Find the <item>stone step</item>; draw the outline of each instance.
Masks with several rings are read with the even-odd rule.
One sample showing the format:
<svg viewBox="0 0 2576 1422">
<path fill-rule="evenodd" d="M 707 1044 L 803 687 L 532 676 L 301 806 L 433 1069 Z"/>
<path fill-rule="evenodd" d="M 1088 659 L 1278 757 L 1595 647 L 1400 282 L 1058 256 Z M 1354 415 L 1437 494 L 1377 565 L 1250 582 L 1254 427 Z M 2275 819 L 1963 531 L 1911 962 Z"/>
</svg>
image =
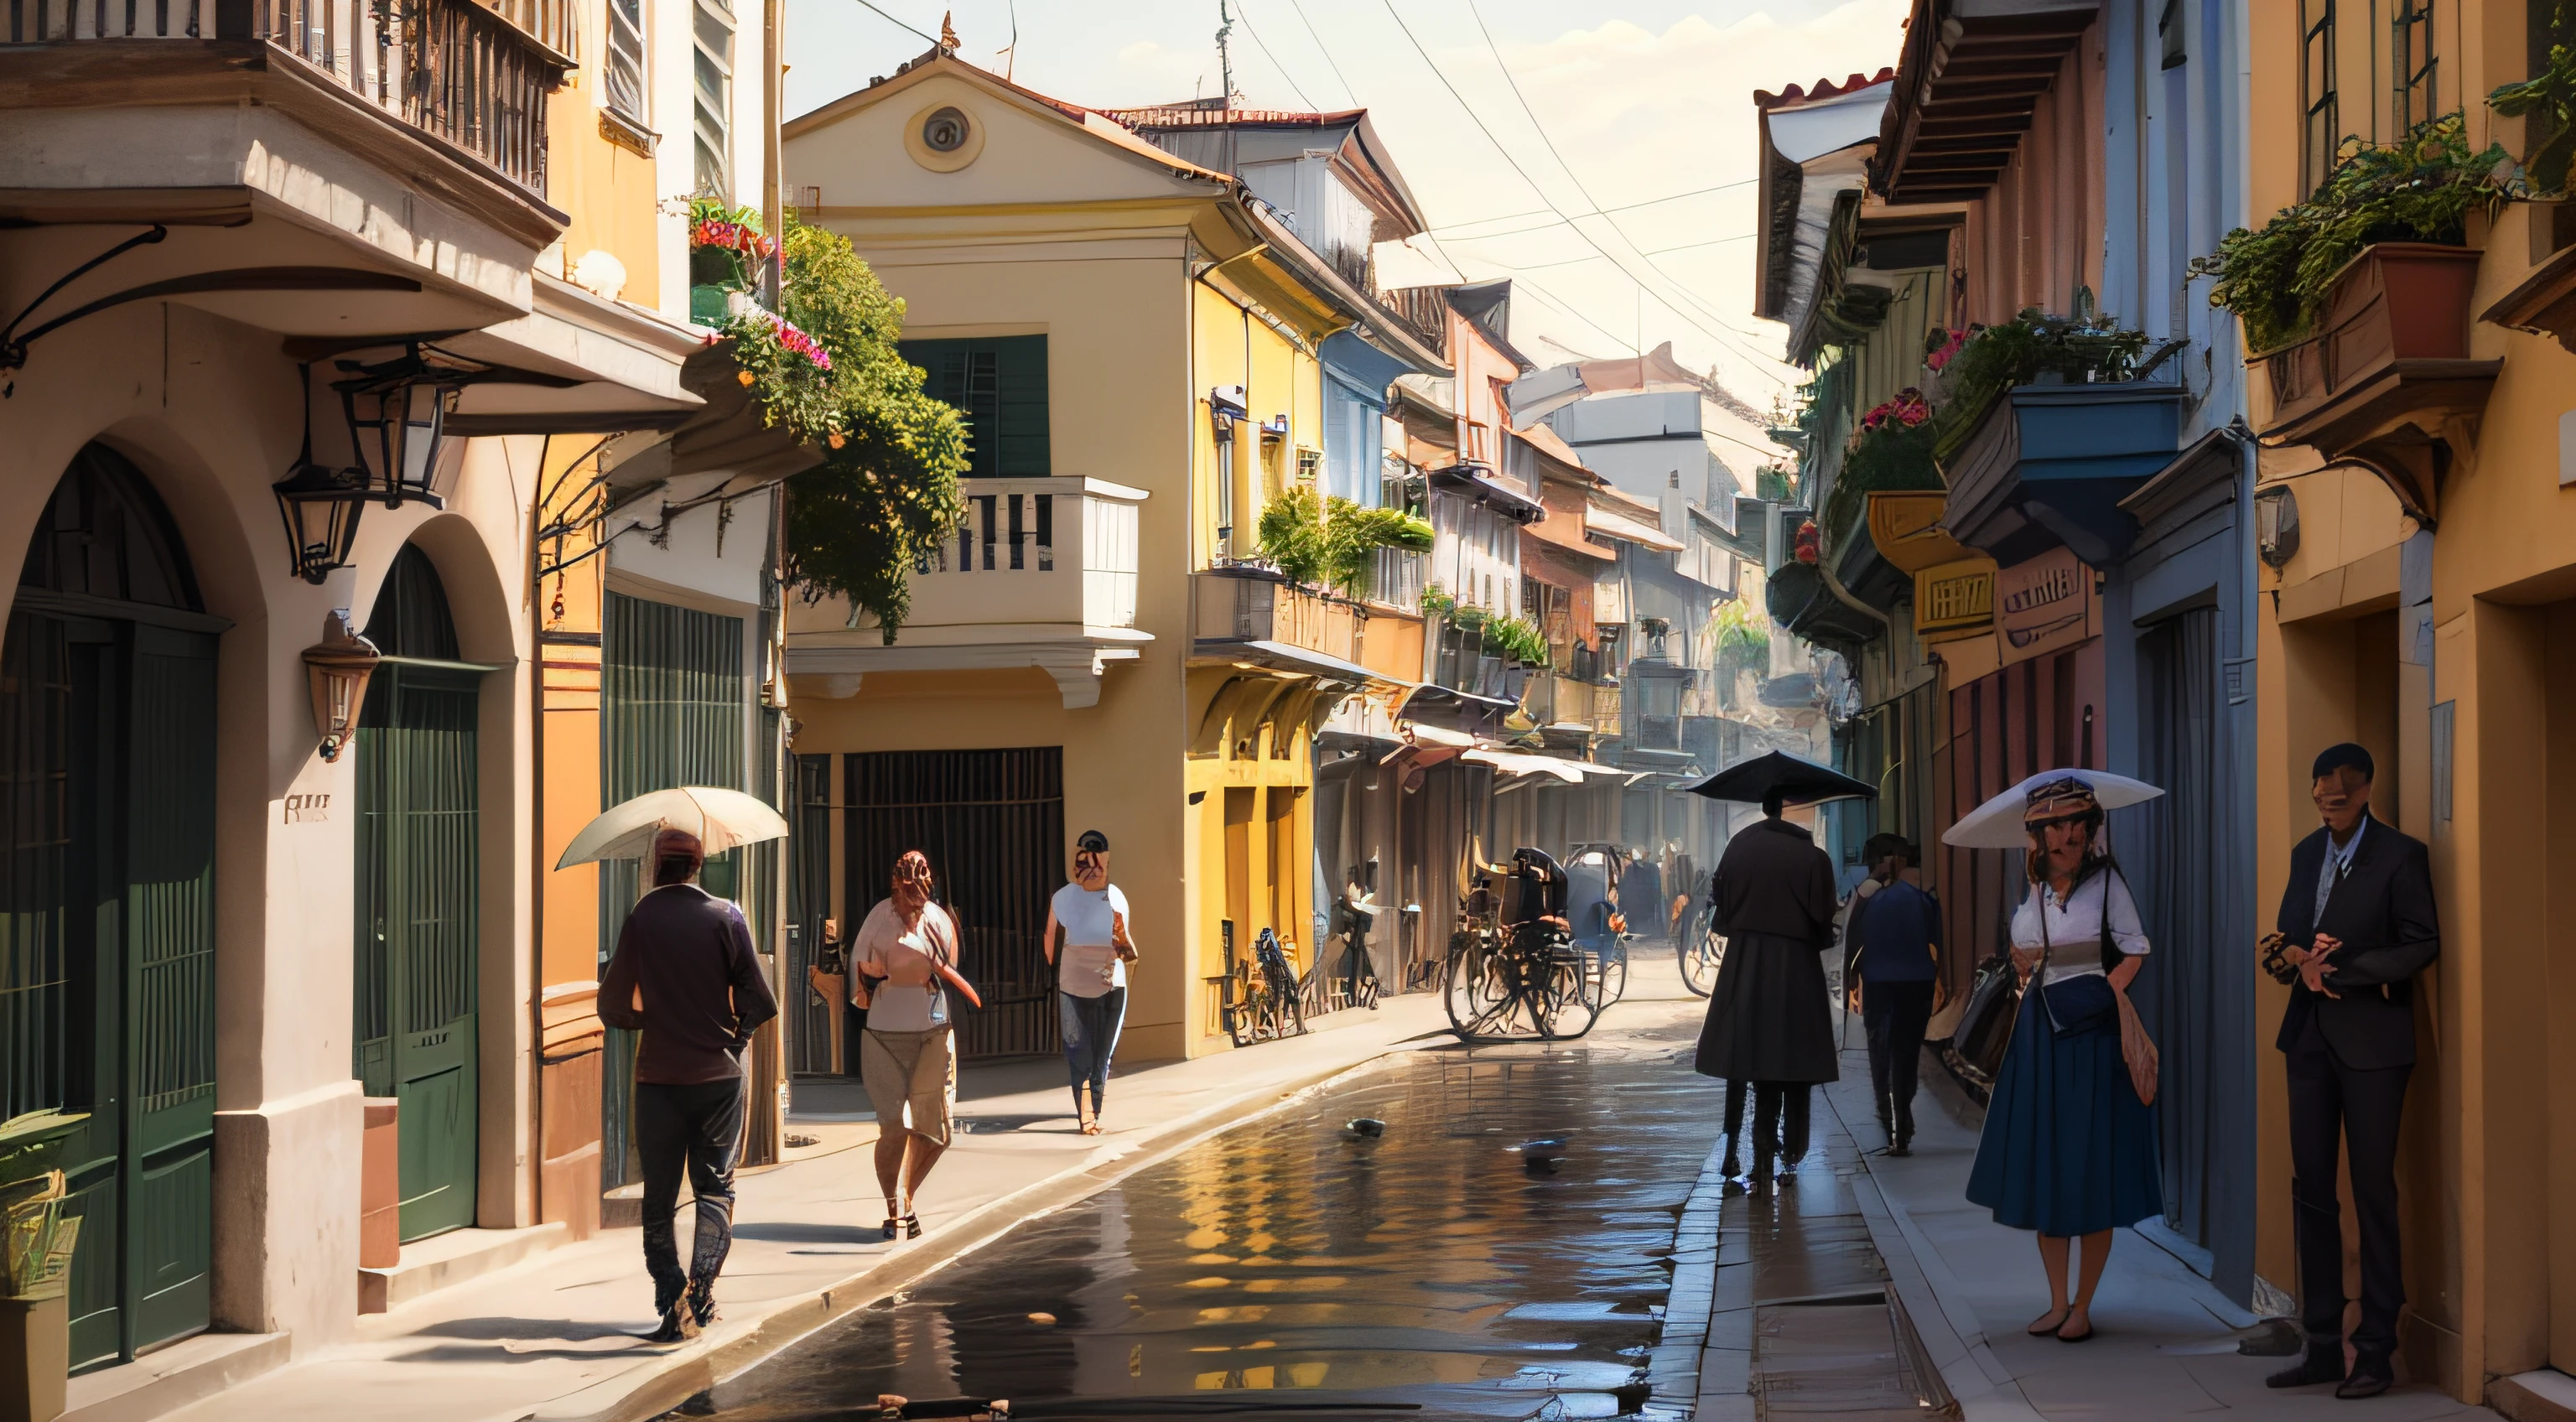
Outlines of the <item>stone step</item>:
<svg viewBox="0 0 2576 1422">
<path fill-rule="evenodd" d="M 73 1377 L 69 1381 L 65 1409 L 56 1422 L 148 1422 L 286 1364 L 291 1354 L 288 1334 L 208 1333 L 195 1335 L 142 1355 L 132 1362 Z"/>
<path fill-rule="evenodd" d="M 403 1245 L 398 1263 L 390 1268 L 364 1268 L 359 1271 L 359 1311 L 363 1314 L 382 1313 L 440 1289 L 505 1269 L 571 1241 L 573 1235 L 565 1222 L 553 1221 L 522 1229 L 466 1229 L 453 1231 Z"/>
</svg>

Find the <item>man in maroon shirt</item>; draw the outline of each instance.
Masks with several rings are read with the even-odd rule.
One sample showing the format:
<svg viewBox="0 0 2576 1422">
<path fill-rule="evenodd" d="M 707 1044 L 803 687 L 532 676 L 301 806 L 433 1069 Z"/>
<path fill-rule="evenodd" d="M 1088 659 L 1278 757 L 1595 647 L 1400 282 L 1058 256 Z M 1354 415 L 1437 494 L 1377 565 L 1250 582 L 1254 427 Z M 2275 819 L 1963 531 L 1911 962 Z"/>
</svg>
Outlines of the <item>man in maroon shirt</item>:
<svg viewBox="0 0 2576 1422">
<path fill-rule="evenodd" d="M 774 996 L 760 968 L 749 929 L 738 905 L 712 897 L 695 883 L 704 855 L 696 836 L 666 828 L 655 839 L 651 861 L 656 886 L 631 910 L 600 988 L 599 1014 L 608 1025 L 643 1033 L 635 1064 L 634 1121 L 643 1174 L 643 1248 L 661 1322 L 651 1341 L 674 1342 L 692 1338 L 716 1316 L 712 1290 L 730 1248 L 734 1159 L 743 1128 L 745 1074 L 741 1057 L 755 1030 L 778 1013 Z M 682 1169 L 689 1175 L 697 1215 L 690 1268 L 683 1274 L 678 1259 L 674 1224 Z"/>
</svg>

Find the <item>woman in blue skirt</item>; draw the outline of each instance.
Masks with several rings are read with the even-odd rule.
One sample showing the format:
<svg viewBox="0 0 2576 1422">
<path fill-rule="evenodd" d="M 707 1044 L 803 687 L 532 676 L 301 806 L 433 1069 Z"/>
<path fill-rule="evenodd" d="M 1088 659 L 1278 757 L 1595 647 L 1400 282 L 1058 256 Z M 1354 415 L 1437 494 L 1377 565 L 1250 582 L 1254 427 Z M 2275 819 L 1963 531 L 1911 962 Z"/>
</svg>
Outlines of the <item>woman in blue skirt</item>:
<svg viewBox="0 0 2576 1422">
<path fill-rule="evenodd" d="M 2103 812 L 2090 782 L 2069 774 L 2029 790 L 2024 811 L 2032 888 L 2012 920 L 2013 959 L 2026 987 L 2007 1053 L 1996 1076 L 1966 1196 L 2007 1226 L 2036 1231 L 2052 1305 L 2027 1332 L 2079 1343 L 2093 1336 L 2089 1307 L 2107 1261 L 2113 1230 L 2162 1213 L 2155 1117 L 2132 1085 L 2121 1050 L 2119 1001 L 2149 951 L 2134 901 L 2102 843 Z M 2070 1243 L 2080 1240 L 2080 1276 L 2069 1294 Z"/>
</svg>

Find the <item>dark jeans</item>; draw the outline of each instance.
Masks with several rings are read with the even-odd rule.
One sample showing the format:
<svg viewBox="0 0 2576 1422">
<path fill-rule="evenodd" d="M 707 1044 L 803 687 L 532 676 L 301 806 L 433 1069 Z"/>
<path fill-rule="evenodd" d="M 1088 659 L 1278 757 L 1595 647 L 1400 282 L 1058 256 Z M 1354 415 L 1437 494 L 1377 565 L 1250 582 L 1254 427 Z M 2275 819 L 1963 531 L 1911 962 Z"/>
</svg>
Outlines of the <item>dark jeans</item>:
<svg viewBox="0 0 2576 1422">
<path fill-rule="evenodd" d="M 736 1078 L 690 1085 L 636 1083 L 634 1101 L 635 1132 L 643 1171 L 642 1230 L 646 1264 L 655 1286 L 655 1313 L 665 1313 L 695 1282 L 702 1307 L 729 1253 L 735 1160 L 744 1122 L 745 1080 Z M 684 1274 L 677 1258 L 675 1223 L 679 1186 L 684 1167 L 695 1199 L 695 1226 L 691 1264 Z"/>
<path fill-rule="evenodd" d="M 2396 1325 L 2404 1300 L 2397 1186 L 2394 1170 L 2402 1108 L 2411 1066 L 2358 1071 L 2341 1065 L 2312 1020 L 2286 1055 L 2296 1251 L 2299 1265 L 2303 1323 L 2312 1338 L 2339 1337 L 2346 1303 L 2337 1189 L 2339 1143 L 2348 1156 L 2359 1237 L 2363 1309 L 2351 1340 L 2357 1352 L 2386 1360 L 2397 1344 Z"/>
<path fill-rule="evenodd" d="M 1917 1092 L 1920 1057 L 1934 998 L 1934 983 L 1927 981 L 1864 982 L 1863 1007 L 1875 1101 L 1883 1119 L 1893 1119 L 1898 1137 L 1910 1139 L 1912 1132 L 1911 1106 Z"/>
<path fill-rule="evenodd" d="M 1093 1110 L 1099 1110 L 1105 1098 L 1105 1085 L 1123 1019 L 1127 988 L 1117 987 L 1100 996 L 1087 998 L 1059 991 L 1060 1031 L 1078 1113 L 1083 1105 L 1083 1087 L 1088 1083 Z"/>
</svg>

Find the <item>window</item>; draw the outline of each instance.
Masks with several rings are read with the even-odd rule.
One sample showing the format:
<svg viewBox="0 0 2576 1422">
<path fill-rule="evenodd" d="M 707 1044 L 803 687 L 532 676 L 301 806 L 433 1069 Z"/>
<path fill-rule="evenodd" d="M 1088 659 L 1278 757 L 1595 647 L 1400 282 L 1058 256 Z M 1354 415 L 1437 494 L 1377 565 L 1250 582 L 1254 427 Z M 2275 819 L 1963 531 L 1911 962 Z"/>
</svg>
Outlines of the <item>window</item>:
<svg viewBox="0 0 2576 1422">
<path fill-rule="evenodd" d="M 607 51 L 604 78 L 605 99 L 610 110 L 641 129 L 647 118 L 644 81 L 645 56 L 643 0 L 608 0 Z"/>
<path fill-rule="evenodd" d="M 2313 192 L 2333 166 L 2340 141 L 2336 85 L 2334 0 L 2301 0 L 2303 63 L 2302 81 L 2303 125 L 2302 189 Z"/>
<path fill-rule="evenodd" d="M 2391 75 L 2393 82 L 2392 107 L 2396 132 L 2400 134 L 2436 115 L 2436 60 L 2433 42 L 2434 0 L 2398 0 L 2392 15 Z"/>
<path fill-rule="evenodd" d="M 926 371 L 926 393 L 960 410 L 965 416 L 970 441 L 968 474 L 973 477 L 1040 476 L 1052 473 L 1048 407 L 1047 337 L 1039 335 L 995 338 L 905 340 L 898 345 L 904 359 Z"/>
<path fill-rule="evenodd" d="M 2158 23 L 2162 69 L 2169 70 L 2180 67 L 2188 61 L 2186 29 L 2181 0 L 2167 0 Z"/>
<path fill-rule="evenodd" d="M 695 181 L 698 194 L 730 200 L 731 184 L 729 171 L 734 31 L 734 21 L 726 0 L 694 0 L 694 89 Z"/>
<path fill-rule="evenodd" d="M 1378 487 L 1381 478 L 1384 418 L 1380 407 L 1350 385 L 1329 377 L 1324 383 L 1325 419 L 1323 462 L 1326 493 L 1346 497 L 1364 506 L 1382 501 Z M 1301 465 L 1301 475 L 1312 477 Z"/>
</svg>

